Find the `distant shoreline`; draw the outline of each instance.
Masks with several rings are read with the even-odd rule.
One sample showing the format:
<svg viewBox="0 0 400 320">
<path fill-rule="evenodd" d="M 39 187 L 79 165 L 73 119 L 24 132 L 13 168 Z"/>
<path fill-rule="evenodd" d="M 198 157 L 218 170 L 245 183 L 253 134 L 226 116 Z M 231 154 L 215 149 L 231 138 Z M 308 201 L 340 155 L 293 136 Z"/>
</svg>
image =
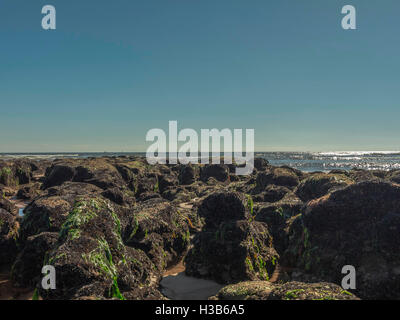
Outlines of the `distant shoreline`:
<svg viewBox="0 0 400 320">
<path fill-rule="evenodd" d="M 254 157 L 262 158 L 268 160 L 270 164 L 277 166 L 289 166 L 302 171 L 307 172 L 321 171 L 326 172 L 333 170 L 344 170 L 348 171 L 352 169 L 377 170 L 387 171 L 400 169 L 400 151 L 347 151 L 325 152 L 298 152 L 280 151 L 270 152 L 255 152 Z M 18 159 L 43 160 L 86 158 L 93 157 L 97 158 L 102 157 L 146 157 L 146 152 L 62 152 L 48 153 L 45 152 L 41 153 L 0 153 L 0 160 L 14 160 Z"/>
</svg>

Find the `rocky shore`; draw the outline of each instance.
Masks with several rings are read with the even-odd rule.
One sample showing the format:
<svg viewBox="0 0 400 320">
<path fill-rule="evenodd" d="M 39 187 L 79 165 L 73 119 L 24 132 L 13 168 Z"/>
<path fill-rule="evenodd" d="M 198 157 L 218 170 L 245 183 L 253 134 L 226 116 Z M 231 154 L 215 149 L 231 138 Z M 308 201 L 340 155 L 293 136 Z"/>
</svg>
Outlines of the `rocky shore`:
<svg viewBox="0 0 400 320">
<path fill-rule="evenodd" d="M 33 298 L 48 299 L 166 299 L 159 284 L 170 269 L 182 264 L 186 276 L 213 281 L 224 287 L 212 299 L 254 299 L 267 300 L 318 299 L 400 299 L 400 171 L 370 171 L 358 170 L 305 173 L 289 167 L 273 167 L 264 159 L 255 159 L 255 169 L 250 176 L 235 176 L 235 165 L 148 165 L 144 158 L 127 156 L 80 159 L 0 161 L 0 268 L 10 270 L 6 285 L 16 291 L 32 289 Z M 41 289 L 42 265 L 53 265 L 57 273 L 57 287 L 54 291 Z M 356 290 L 344 290 L 340 287 L 343 276 L 341 272 L 344 265 L 353 265 L 357 273 Z M 21 204 L 26 203 L 22 217 L 20 213 Z"/>
</svg>

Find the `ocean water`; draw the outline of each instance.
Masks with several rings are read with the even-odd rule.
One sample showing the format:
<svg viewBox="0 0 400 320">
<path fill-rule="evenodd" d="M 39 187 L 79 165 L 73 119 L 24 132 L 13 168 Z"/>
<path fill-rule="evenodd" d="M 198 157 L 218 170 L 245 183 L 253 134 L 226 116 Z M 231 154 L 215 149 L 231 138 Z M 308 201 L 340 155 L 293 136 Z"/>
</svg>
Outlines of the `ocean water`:
<svg viewBox="0 0 400 320">
<path fill-rule="evenodd" d="M 296 168 L 303 171 L 329 171 L 335 169 L 349 170 L 353 168 L 371 170 L 385 170 L 400 169 L 400 151 L 348 151 L 344 152 L 256 152 L 255 156 L 267 159 L 272 165 L 285 165 Z M 145 156 L 145 153 L 135 152 L 132 153 L 126 152 L 117 153 L 105 152 L 103 153 L 6 153 L 0 153 L 0 159 L 16 159 L 20 158 L 41 159 L 78 158 L 109 156 Z"/>
</svg>

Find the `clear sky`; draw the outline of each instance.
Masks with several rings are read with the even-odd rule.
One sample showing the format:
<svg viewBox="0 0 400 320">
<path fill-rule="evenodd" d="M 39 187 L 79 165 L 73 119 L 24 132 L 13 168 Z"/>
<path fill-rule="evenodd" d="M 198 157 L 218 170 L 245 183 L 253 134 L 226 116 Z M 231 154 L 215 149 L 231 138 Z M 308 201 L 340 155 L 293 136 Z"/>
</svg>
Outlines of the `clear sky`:
<svg viewBox="0 0 400 320">
<path fill-rule="evenodd" d="M 0 152 L 97 151 L 144 151 L 149 144 L 145 142 L 146 132 L 153 127 L 167 129 L 169 120 L 178 120 L 178 128 L 254 128 L 256 151 L 282 150 L 325 151 L 334 150 L 400 150 L 400 0 L 300 0 L 111 0 L 28 0 L 0 0 Z M 41 28 L 42 5 L 53 4 L 57 11 L 57 31 L 46 31 Z M 357 30 L 342 30 L 341 25 L 341 8 L 349 3 L 357 8 Z"/>
</svg>

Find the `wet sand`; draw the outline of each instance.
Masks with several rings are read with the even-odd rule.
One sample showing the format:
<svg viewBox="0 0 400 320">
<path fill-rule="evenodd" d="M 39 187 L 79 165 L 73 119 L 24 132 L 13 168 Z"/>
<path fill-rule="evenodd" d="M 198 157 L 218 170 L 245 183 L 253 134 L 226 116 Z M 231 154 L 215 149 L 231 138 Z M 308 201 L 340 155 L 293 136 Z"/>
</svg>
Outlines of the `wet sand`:
<svg viewBox="0 0 400 320">
<path fill-rule="evenodd" d="M 32 300 L 34 290 L 30 288 L 15 288 L 12 284 L 9 274 L 10 270 L 10 267 L 3 267 L 0 271 L 0 300 Z"/>
</svg>

